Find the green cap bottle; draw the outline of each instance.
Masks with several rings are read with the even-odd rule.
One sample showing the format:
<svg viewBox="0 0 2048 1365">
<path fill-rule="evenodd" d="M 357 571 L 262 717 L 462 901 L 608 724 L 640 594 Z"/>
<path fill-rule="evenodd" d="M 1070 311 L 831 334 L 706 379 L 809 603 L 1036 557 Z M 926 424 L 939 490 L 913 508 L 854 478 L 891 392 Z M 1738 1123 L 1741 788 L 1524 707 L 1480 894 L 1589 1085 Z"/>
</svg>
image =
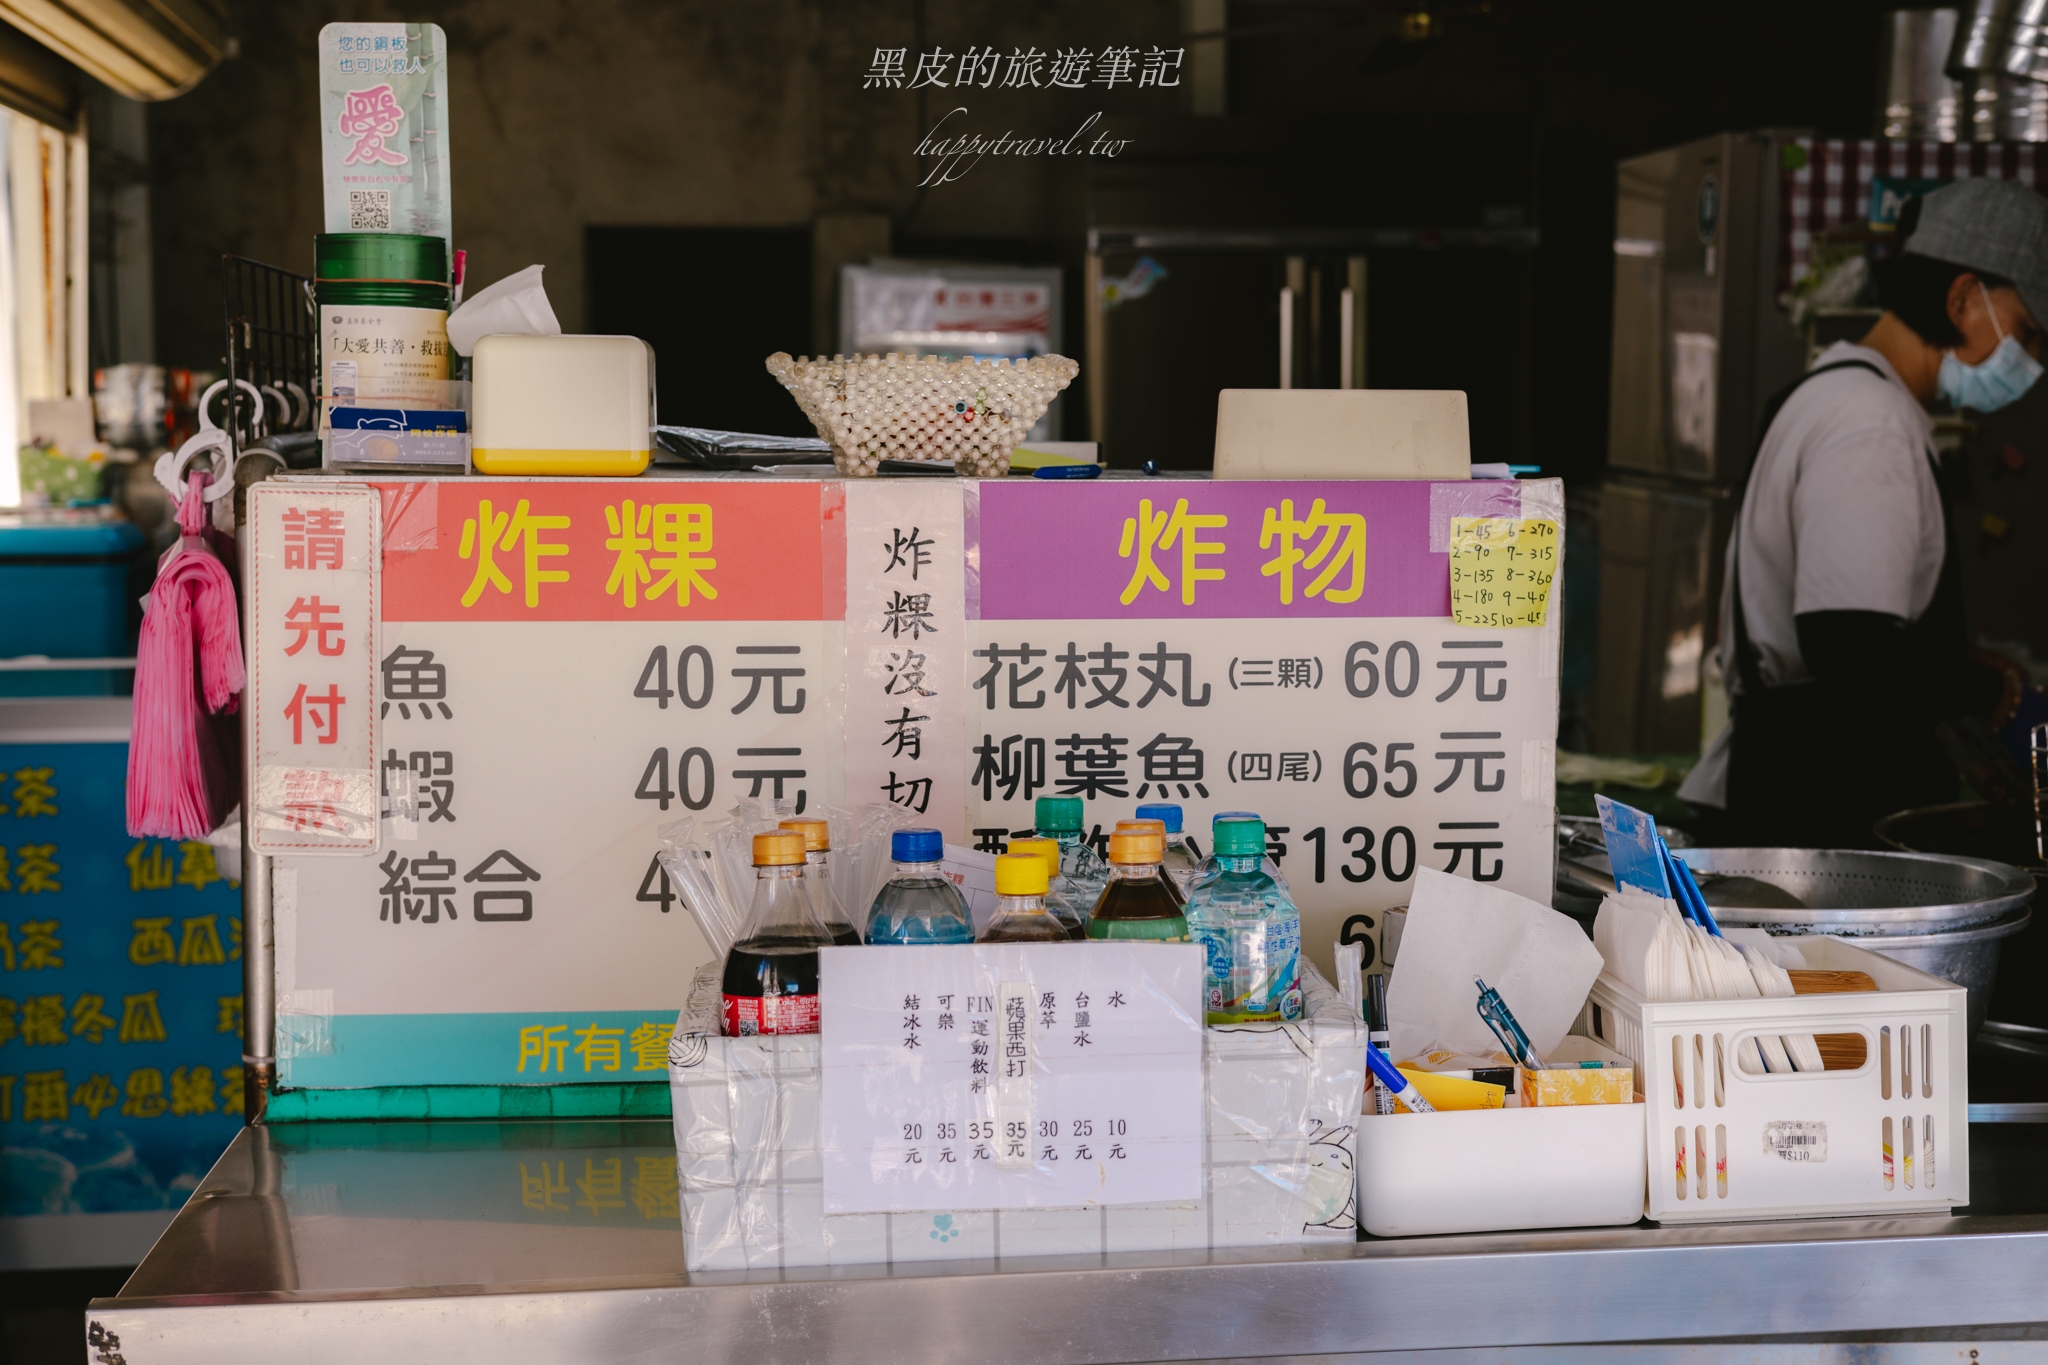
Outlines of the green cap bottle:
<svg viewBox="0 0 2048 1365">
<path fill-rule="evenodd" d="M 1215 854 L 1219 857 L 1263 856 L 1266 844 L 1265 827 L 1261 819 L 1253 818 L 1217 819 L 1212 828 L 1212 841 Z"/>
<path fill-rule="evenodd" d="M 1080 832 L 1084 827 L 1084 803 L 1079 797 L 1038 797 L 1035 806 L 1035 830 L 1042 832 Z"/>
</svg>

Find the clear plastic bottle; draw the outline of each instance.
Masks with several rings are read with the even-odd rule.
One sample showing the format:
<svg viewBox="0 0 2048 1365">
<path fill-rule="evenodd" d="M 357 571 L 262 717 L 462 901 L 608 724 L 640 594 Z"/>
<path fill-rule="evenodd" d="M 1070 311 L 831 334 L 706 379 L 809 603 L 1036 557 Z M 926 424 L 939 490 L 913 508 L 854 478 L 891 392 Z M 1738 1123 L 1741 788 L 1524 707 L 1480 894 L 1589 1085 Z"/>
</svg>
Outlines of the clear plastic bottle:
<svg viewBox="0 0 2048 1365">
<path fill-rule="evenodd" d="M 1109 868 L 1085 837 L 1083 801 L 1077 797 L 1038 797 L 1035 808 L 1035 836 L 1057 840 L 1061 851 L 1060 877 L 1066 882 L 1065 892 L 1085 918 L 1098 899 L 1109 878 Z"/>
<path fill-rule="evenodd" d="M 867 918 L 866 941 L 870 944 L 965 944 L 974 942 L 971 915 L 962 893 L 942 875 L 943 837 L 937 829 L 896 830 L 891 836 L 891 857 L 896 866 L 891 878 L 878 893 Z"/>
<path fill-rule="evenodd" d="M 1008 853 L 1038 856 L 1046 863 L 1049 884 L 1044 896 L 1045 908 L 1063 925 L 1070 939 L 1081 940 L 1087 937 L 1084 916 L 1066 892 L 1067 886 L 1059 871 L 1061 864 L 1061 851 L 1058 842 L 1048 837 L 1010 840 Z"/>
<path fill-rule="evenodd" d="M 1165 841 L 1156 830 L 1115 832 L 1110 839 L 1110 862 L 1112 875 L 1087 922 L 1090 939 L 1188 942 L 1188 923 L 1181 905 L 1159 868 Z"/>
<path fill-rule="evenodd" d="M 1290 896 L 1262 867 L 1266 831 L 1261 820 L 1240 818 L 1216 822 L 1217 873 L 1200 881 L 1190 899 L 1186 915 L 1190 934 L 1205 949 L 1205 1011 L 1208 1024 L 1298 1020 L 1302 1015 L 1302 997 L 1299 983 L 1300 915 Z"/>
<path fill-rule="evenodd" d="M 780 828 L 800 833 L 804 837 L 806 852 L 806 884 L 818 918 L 838 945 L 856 946 L 862 943 L 862 936 L 841 903 L 829 876 L 830 835 L 828 822 L 820 818 L 799 818 L 780 821 Z"/>
<path fill-rule="evenodd" d="M 1166 836 L 1166 846 L 1162 867 L 1168 878 L 1178 887 L 1184 899 L 1191 890 L 1195 878 L 1200 875 L 1204 859 L 1191 837 L 1183 831 L 1184 815 L 1182 807 L 1175 803 L 1148 803 L 1137 806 L 1136 818 L 1158 820 L 1163 826 Z"/>
<path fill-rule="evenodd" d="M 757 881 L 753 904 L 741 936 L 726 955 L 722 980 L 722 1032 L 725 1036 L 818 1033 L 819 948 L 831 945 L 832 936 L 818 920 L 803 883 L 806 868 L 803 836 L 796 832 L 779 830 L 754 836 L 752 850 Z"/>
<path fill-rule="evenodd" d="M 994 877 L 999 906 L 995 915 L 976 938 L 979 943 L 1043 943 L 1072 941 L 1067 928 L 1047 908 L 1045 898 L 1050 875 L 1046 859 L 1037 852 L 1013 853 L 997 857 Z"/>
<path fill-rule="evenodd" d="M 1156 818 L 1135 818 L 1116 821 L 1115 833 L 1139 832 L 1152 832 L 1160 836 L 1162 851 L 1169 849 L 1170 840 L 1164 821 Z M 1169 891 L 1184 910 L 1186 903 L 1185 890 L 1167 871 L 1162 858 L 1162 877 Z"/>
<path fill-rule="evenodd" d="M 1200 863 L 1198 877 L 1212 876 L 1220 870 L 1220 860 L 1214 852 L 1216 831 L 1224 822 L 1236 820 L 1262 821 L 1262 816 L 1252 812 L 1235 811 L 1219 813 L 1212 818 L 1212 854 Z M 1262 856 L 1262 868 L 1291 899 L 1291 889 L 1287 880 L 1274 859 Z"/>
</svg>

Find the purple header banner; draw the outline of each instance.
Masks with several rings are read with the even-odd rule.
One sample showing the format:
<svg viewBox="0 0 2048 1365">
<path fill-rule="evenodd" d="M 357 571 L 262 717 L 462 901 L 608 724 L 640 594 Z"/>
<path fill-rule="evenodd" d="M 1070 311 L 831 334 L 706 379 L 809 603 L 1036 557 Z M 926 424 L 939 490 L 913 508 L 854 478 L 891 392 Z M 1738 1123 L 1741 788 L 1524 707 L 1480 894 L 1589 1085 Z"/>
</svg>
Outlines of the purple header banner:
<svg viewBox="0 0 2048 1365">
<path fill-rule="evenodd" d="M 968 526 L 971 566 L 978 560 L 980 619 L 1174 619 L 1332 617 L 1445 617 L 1450 615 L 1448 544 L 1451 517 L 1522 515 L 1522 488 L 1511 480 L 1458 483 L 1359 481 L 1217 481 L 1149 478 L 1086 481 L 992 480 L 979 485 L 979 519 Z"/>
</svg>

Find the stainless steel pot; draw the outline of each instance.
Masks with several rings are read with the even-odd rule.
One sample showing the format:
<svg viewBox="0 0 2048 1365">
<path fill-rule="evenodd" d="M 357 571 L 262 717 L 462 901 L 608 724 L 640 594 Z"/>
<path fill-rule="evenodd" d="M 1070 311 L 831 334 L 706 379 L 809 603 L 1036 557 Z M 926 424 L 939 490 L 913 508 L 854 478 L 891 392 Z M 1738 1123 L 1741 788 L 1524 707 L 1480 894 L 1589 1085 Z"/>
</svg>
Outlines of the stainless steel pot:
<svg viewBox="0 0 2048 1365">
<path fill-rule="evenodd" d="M 1975 1036 L 1987 1016 L 2003 941 L 2027 928 L 2032 912 L 2024 906 L 1995 921 L 1959 929 L 1921 934 L 1889 934 L 1864 938 L 1858 944 L 1887 957 L 1967 988 L 1968 1035 Z"/>
<path fill-rule="evenodd" d="M 1995 921 L 2028 904 L 2035 889 L 2032 876 L 2018 867 L 1985 859 L 1926 853 L 1758 848 L 1689 848 L 1673 850 L 1699 877 L 1704 897 L 1722 922 L 1762 926 L 1783 933 L 1821 933 L 1847 936 L 1927 934 Z"/>
</svg>

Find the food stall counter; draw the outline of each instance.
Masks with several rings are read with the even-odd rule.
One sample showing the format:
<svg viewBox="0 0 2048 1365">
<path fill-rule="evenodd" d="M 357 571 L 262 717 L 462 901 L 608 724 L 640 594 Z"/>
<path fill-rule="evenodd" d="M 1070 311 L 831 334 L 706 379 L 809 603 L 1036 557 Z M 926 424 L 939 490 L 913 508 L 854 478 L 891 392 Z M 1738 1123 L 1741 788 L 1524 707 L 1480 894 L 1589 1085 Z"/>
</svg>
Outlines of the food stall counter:
<svg viewBox="0 0 2048 1365">
<path fill-rule="evenodd" d="M 2005 1214 L 1981 1198 L 1974 1214 L 1455 1236 L 1249 1251 L 899 1262 L 886 1266 L 685 1273 L 670 1123 L 652 1119 L 585 1122 L 465 1120 L 258 1125 L 239 1135 L 120 1294 L 88 1308 L 89 1357 L 166 1364 L 230 1359 L 575 1361 L 744 1360 L 750 1365 L 901 1359 L 907 1349 L 957 1365 L 1180 1360 L 1575 1343 L 1575 1356 L 1643 1349 L 1630 1343 L 1722 1339 L 1956 1341 L 2007 1338 L 2040 1312 L 2039 1286 L 2048 1276 L 2048 1214 Z M 1977 1124 L 1975 1154 L 1987 1189 L 2025 1188 L 1992 1180 L 1996 1129 Z"/>
</svg>

